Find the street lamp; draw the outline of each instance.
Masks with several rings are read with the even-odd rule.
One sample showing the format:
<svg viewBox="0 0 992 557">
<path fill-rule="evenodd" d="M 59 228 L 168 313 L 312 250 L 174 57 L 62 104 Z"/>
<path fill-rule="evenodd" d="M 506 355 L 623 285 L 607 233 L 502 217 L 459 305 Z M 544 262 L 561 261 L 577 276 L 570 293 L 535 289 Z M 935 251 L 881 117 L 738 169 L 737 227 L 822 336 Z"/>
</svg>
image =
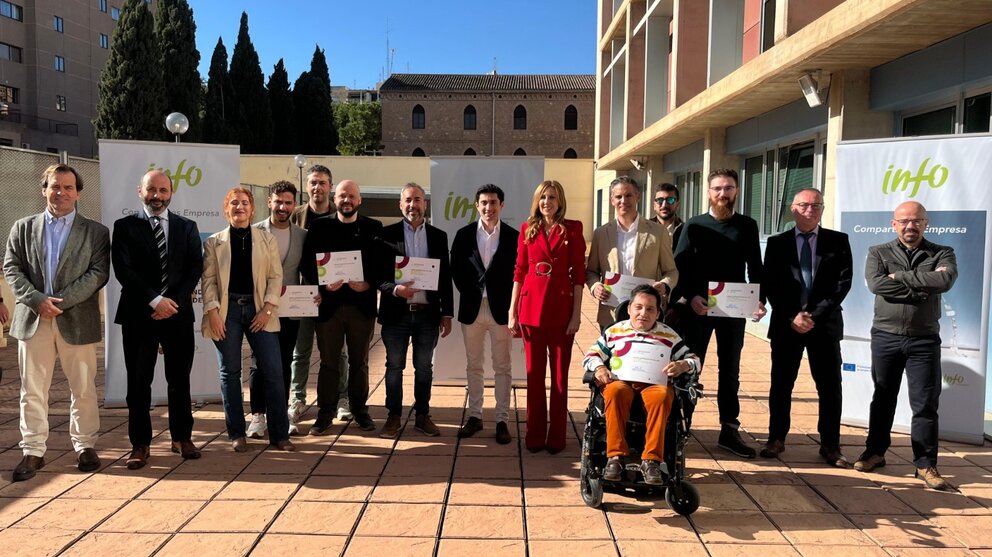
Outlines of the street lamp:
<svg viewBox="0 0 992 557">
<path fill-rule="evenodd" d="M 189 130 L 189 121 L 187 117 L 181 113 L 177 112 L 173 112 L 168 115 L 165 120 L 165 127 L 170 133 L 174 134 L 176 143 L 180 143 L 180 137 Z"/>
<path fill-rule="evenodd" d="M 299 154 L 294 157 L 294 161 L 296 165 L 299 169 L 299 181 L 300 185 L 299 196 L 299 204 L 302 205 L 303 203 L 304 181 L 303 183 L 303 170 L 308 162 L 306 157 L 302 154 Z"/>
</svg>

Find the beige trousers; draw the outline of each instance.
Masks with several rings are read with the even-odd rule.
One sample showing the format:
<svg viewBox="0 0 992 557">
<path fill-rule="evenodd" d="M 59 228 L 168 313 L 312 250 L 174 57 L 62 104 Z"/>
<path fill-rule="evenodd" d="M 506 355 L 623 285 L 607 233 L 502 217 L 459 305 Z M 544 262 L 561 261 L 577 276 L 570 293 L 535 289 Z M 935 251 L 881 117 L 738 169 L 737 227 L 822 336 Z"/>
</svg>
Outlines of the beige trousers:
<svg viewBox="0 0 992 557">
<path fill-rule="evenodd" d="M 469 399 L 468 404 L 468 416 L 481 419 L 484 395 L 484 352 L 486 333 L 489 337 L 492 362 L 495 378 L 496 422 L 508 422 L 512 381 L 511 354 L 512 335 L 506 325 L 498 325 L 494 320 L 486 298 L 482 298 L 479 313 L 474 323 L 469 325 L 462 324 L 462 329 L 467 359 L 466 373 Z"/>
</svg>

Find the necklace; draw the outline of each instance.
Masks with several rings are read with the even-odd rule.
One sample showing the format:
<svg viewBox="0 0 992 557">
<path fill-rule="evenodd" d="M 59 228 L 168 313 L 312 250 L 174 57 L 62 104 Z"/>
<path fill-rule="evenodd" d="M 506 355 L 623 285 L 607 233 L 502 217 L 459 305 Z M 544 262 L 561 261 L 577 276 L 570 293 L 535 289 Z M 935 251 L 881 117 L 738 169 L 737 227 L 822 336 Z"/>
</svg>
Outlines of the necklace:
<svg viewBox="0 0 992 557">
<path fill-rule="evenodd" d="M 246 248 L 245 244 L 247 240 L 251 233 L 250 228 L 242 229 L 245 231 L 244 234 L 240 234 L 236 231 L 241 230 L 239 229 L 231 227 L 231 236 L 241 240 L 241 249 L 243 252 Z"/>
</svg>

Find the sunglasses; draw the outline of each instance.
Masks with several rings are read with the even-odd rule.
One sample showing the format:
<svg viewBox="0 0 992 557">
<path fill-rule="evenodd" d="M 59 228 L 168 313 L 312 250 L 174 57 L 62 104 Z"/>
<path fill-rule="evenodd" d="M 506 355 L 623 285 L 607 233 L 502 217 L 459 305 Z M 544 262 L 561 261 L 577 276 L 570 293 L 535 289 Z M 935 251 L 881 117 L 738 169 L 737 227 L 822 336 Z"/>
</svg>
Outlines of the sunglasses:
<svg viewBox="0 0 992 557">
<path fill-rule="evenodd" d="M 654 199 L 655 204 L 662 205 L 666 204 L 671 205 L 675 205 L 678 201 L 678 197 L 661 197 Z"/>
</svg>

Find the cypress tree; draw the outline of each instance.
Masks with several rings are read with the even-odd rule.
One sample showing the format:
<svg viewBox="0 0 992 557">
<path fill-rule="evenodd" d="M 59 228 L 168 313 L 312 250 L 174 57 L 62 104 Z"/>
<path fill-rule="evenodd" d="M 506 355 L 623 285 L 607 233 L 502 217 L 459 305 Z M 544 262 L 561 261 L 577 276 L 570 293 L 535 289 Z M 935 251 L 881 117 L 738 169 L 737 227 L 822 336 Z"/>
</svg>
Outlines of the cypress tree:
<svg viewBox="0 0 992 557">
<path fill-rule="evenodd" d="M 183 139 L 187 141 L 199 141 L 203 135 L 200 119 L 202 99 L 202 85 L 198 67 L 200 55 L 196 47 L 195 39 L 196 25 L 193 17 L 193 13 L 186 0 L 159 0 L 155 24 L 155 32 L 159 47 L 159 63 L 162 73 L 166 113 L 181 112 L 189 118 L 190 126 Z M 172 135 L 165 131 L 165 138 L 172 139 Z"/>
<path fill-rule="evenodd" d="M 99 99 L 94 127 L 98 138 L 153 140 L 162 139 L 165 117 L 162 78 L 158 61 L 158 49 L 154 32 L 153 16 L 143 0 L 126 0 L 114 34 L 110 53 L 99 83 Z"/>
<path fill-rule="evenodd" d="M 232 130 L 229 117 L 233 99 L 227 67 L 227 51 L 220 37 L 212 55 L 208 78 L 204 110 L 203 127 L 203 138 L 205 142 L 219 144 L 236 143 L 237 139 Z"/>
<path fill-rule="evenodd" d="M 271 153 L 292 154 L 296 151 L 295 122 L 293 97 L 283 59 L 280 59 L 274 68 L 267 85 L 269 101 L 273 124 L 273 137 Z"/>
<path fill-rule="evenodd" d="M 243 153 L 266 153 L 271 147 L 273 125 L 271 113 L 258 56 L 249 36 L 247 13 L 242 12 L 238 39 L 231 58 L 229 76 L 236 103 L 237 110 L 233 119 L 234 125 Z"/>
<path fill-rule="evenodd" d="M 324 53 L 318 46 L 315 50 L 309 72 L 303 72 L 294 85 L 294 106 L 296 113 L 298 147 L 304 153 L 334 155 L 337 151 L 337 136 L 331 104 L 330 80 Z"/>
</svg>

